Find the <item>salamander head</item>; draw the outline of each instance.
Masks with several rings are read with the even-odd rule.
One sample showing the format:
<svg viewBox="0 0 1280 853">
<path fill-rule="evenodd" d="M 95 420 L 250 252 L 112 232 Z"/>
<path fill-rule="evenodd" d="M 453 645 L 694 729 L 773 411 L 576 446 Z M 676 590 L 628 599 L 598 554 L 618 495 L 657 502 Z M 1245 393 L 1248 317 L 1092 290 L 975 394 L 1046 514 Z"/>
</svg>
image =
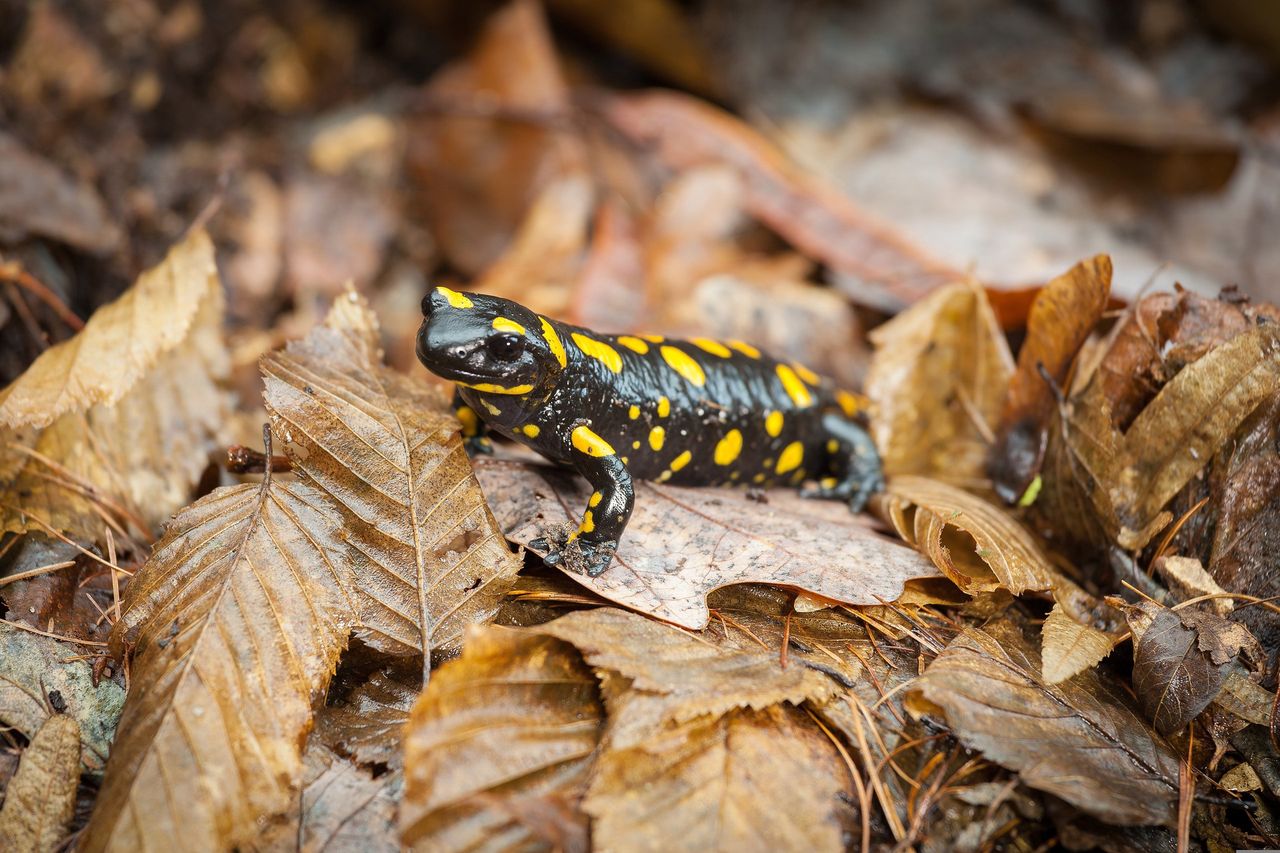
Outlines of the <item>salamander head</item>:
<svg viewBox="0 0 1280 853">
<path fill-rule="evenodd" d="M 422 301 L 424 320 L 417 337 L 417 356 L 424 366 L 437 375 L 481 392 L 520 395 L 550 393 L 564 365 L 564 350 L 556 334 L 539 315 L 511 301 L 481 294 L 456 292 L 444 287 L 435 287 Z"/>
</svg>

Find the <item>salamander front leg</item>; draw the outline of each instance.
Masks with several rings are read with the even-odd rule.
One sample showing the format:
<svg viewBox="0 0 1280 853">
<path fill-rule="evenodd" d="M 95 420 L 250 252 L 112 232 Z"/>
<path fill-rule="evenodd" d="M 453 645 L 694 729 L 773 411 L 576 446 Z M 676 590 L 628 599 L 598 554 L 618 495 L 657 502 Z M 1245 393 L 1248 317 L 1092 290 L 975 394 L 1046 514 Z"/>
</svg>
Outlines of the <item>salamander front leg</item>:
<svg viewBox="0 0 1280 853">
<path fill-rule="evenodd" d="M 487 426 L 470 406 L 462 397 L 459 391 L 455 388 L 452 404 L 455 413 L 462 426 L 462 434 L 465 448 L 469 456 L 473 457 L 479 454 L 493 454 L 493 446 L 487 435 Z"/>
<path fill-rule="evenodd" d="M 837 414 L 827 414 L 822 421 L 824 429 L 837 445 L 832 455 L 831 466 L 834 473 L 833 482 L 825 481 L 820 488 L 804 492 L 805 497 L 839 500 L 845 501 L 853 512 L 861 511 L 873 493 L 883 491 L 885 484 L 880 457 L 870 435 L 855 422 Z"/>
<path fill-rule="evenodd" d="M 607 569 L 616 552 L 619 540 L 628 522 L 634 506 L 634 489 L 631 475 L 610 446 L 587 427 L 579 426 L 573 431 L 573 444 L 575 451 L 574 468 L 592 484 L 593 490 L 579 528 L 569 539 L 565 550 L 576 547 L 583 559 L 583 571 L 595 578 Z M 564 552 L 553 552 L 544 558 L 550 565 L 558 564 L 564 557 Z M 545 538 L 529 543 L 534 549 L 542 550 L 551 547 Z"/>
</svg>

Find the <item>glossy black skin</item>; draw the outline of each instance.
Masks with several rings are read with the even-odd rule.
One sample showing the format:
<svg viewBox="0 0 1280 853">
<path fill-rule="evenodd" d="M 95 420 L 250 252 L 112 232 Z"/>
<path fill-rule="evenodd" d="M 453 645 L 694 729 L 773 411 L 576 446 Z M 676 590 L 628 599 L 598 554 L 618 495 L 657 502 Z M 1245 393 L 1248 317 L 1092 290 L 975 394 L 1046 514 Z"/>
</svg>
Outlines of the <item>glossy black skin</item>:
<svg viewBox="0 0 1280 853">
<path fill-rule="evenodd" d="M 692 485 L 792 483 L 813 479 L 821 482 L 806 495 L 847 501 L 855 512 L 883 485 L 880 461 L 870 437 L 854 419 L 864 401 L 795 365 L 786 365 L 741 344 L 732 349 L 707 341 L 714 353 L 692 342 L 605 335 L 543 318 L 516 303 L 495 297 L 436 288 L 423 301 L 424 322 L 417 337 L 417 357 L 431 372 L 459 383 L 455 402 L 470 451 L 487 450 L 486 430 L 498 432 L 583 475 L 596 490 L 581 527 L 568 543 L 580 549 L 589 575 L 599 575 L 609 564 L 634 506 L 633 478 Z M 704 379 L 701 386 L 671 366 L 660 350 L 665 345 L 685 355 Z M 717 463 L 717 446 L 733 429 L 741 435 L 740 451 L 726 464 Z M 607 346 L 617 356 L 592 357 L 574 341 L 574 333 Z M 604 440 L 608 449 L 589 441 L 582 427 Z M 664 433 L 658 450 L 650 439 L 656 427 Z M 477 389 L 473 385 L 499 386 L 517 393 Z M 731 437 L 719 461 L 727 461 L 733 442 Z M 791 392 L 778 371 L 792 374 Z M 564 552 L 554 549 L 547 560 L 557 562 Z M 551 340 L 563 346 L 563 366 Z M 677 466 L 687 450 L 687 464 Z"/>
</svg>

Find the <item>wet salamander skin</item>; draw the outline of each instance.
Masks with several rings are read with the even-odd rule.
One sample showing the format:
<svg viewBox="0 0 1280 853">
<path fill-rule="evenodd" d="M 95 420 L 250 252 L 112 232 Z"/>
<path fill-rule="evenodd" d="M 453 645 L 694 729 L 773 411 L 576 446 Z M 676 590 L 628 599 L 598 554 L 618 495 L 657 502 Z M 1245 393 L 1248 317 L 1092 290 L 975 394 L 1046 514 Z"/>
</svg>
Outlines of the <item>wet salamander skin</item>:
<svg viewBox="0 0 1280 853">
<path fill-rule="evenodd" d="M 855 421 L 866 402 L 797 364 L 775 361 L 746 343 L 603 334 L 549 320 L 509 300 L 437 287 L 423 301 L 424 321 L 417 338 L 417 356 L 430 371 L 457 383 L 456 410 L 471 450 L 485 450 L 489 429 L 528 446 L 549 459 L 577 470 L 595 488 L 575 539 L 591 575 L 607 568 L 634 506 L 633 478 L 686 485 L 799 483 L 807 479 L 819 481 L 811 495 L 847 501 L 855 511 L 883 484 L 879 458 L 867 433 Z"/>
</svg>

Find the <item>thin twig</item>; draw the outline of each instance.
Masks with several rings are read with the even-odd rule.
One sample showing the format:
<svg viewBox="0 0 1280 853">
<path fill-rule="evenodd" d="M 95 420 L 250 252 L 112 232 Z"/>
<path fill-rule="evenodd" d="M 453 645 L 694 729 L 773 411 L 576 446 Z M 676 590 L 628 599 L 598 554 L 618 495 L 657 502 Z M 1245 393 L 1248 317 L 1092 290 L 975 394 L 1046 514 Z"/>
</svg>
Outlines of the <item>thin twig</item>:
<svg viewBox="0 0 1280 853">
<path fill-rule="evenodd" d="M 0 279 L 16 284 L 31 293 L 47 305 L 72 331 L 80 332 L 86 324 L 67 307 L 65 303 L 49 288 L 16 263 L 0 263 Z"/>
<path fill-rule="evenodd" d="M 0 586 L 1 586 L 49 573 L 76 565 L 76 560 L 60 562 L 39 567 L 10 575 L 0 579 Z"/>
<path fill-rule="evenodd" d="M 5 619 L 0 619 L 0 623 L 6 624 L 21 630 L 63 641 L 88 646 L 105 647 L 109 644 L 103 642 L 89 641 L 40 630 L 24 624 Z"/>
</svg>

